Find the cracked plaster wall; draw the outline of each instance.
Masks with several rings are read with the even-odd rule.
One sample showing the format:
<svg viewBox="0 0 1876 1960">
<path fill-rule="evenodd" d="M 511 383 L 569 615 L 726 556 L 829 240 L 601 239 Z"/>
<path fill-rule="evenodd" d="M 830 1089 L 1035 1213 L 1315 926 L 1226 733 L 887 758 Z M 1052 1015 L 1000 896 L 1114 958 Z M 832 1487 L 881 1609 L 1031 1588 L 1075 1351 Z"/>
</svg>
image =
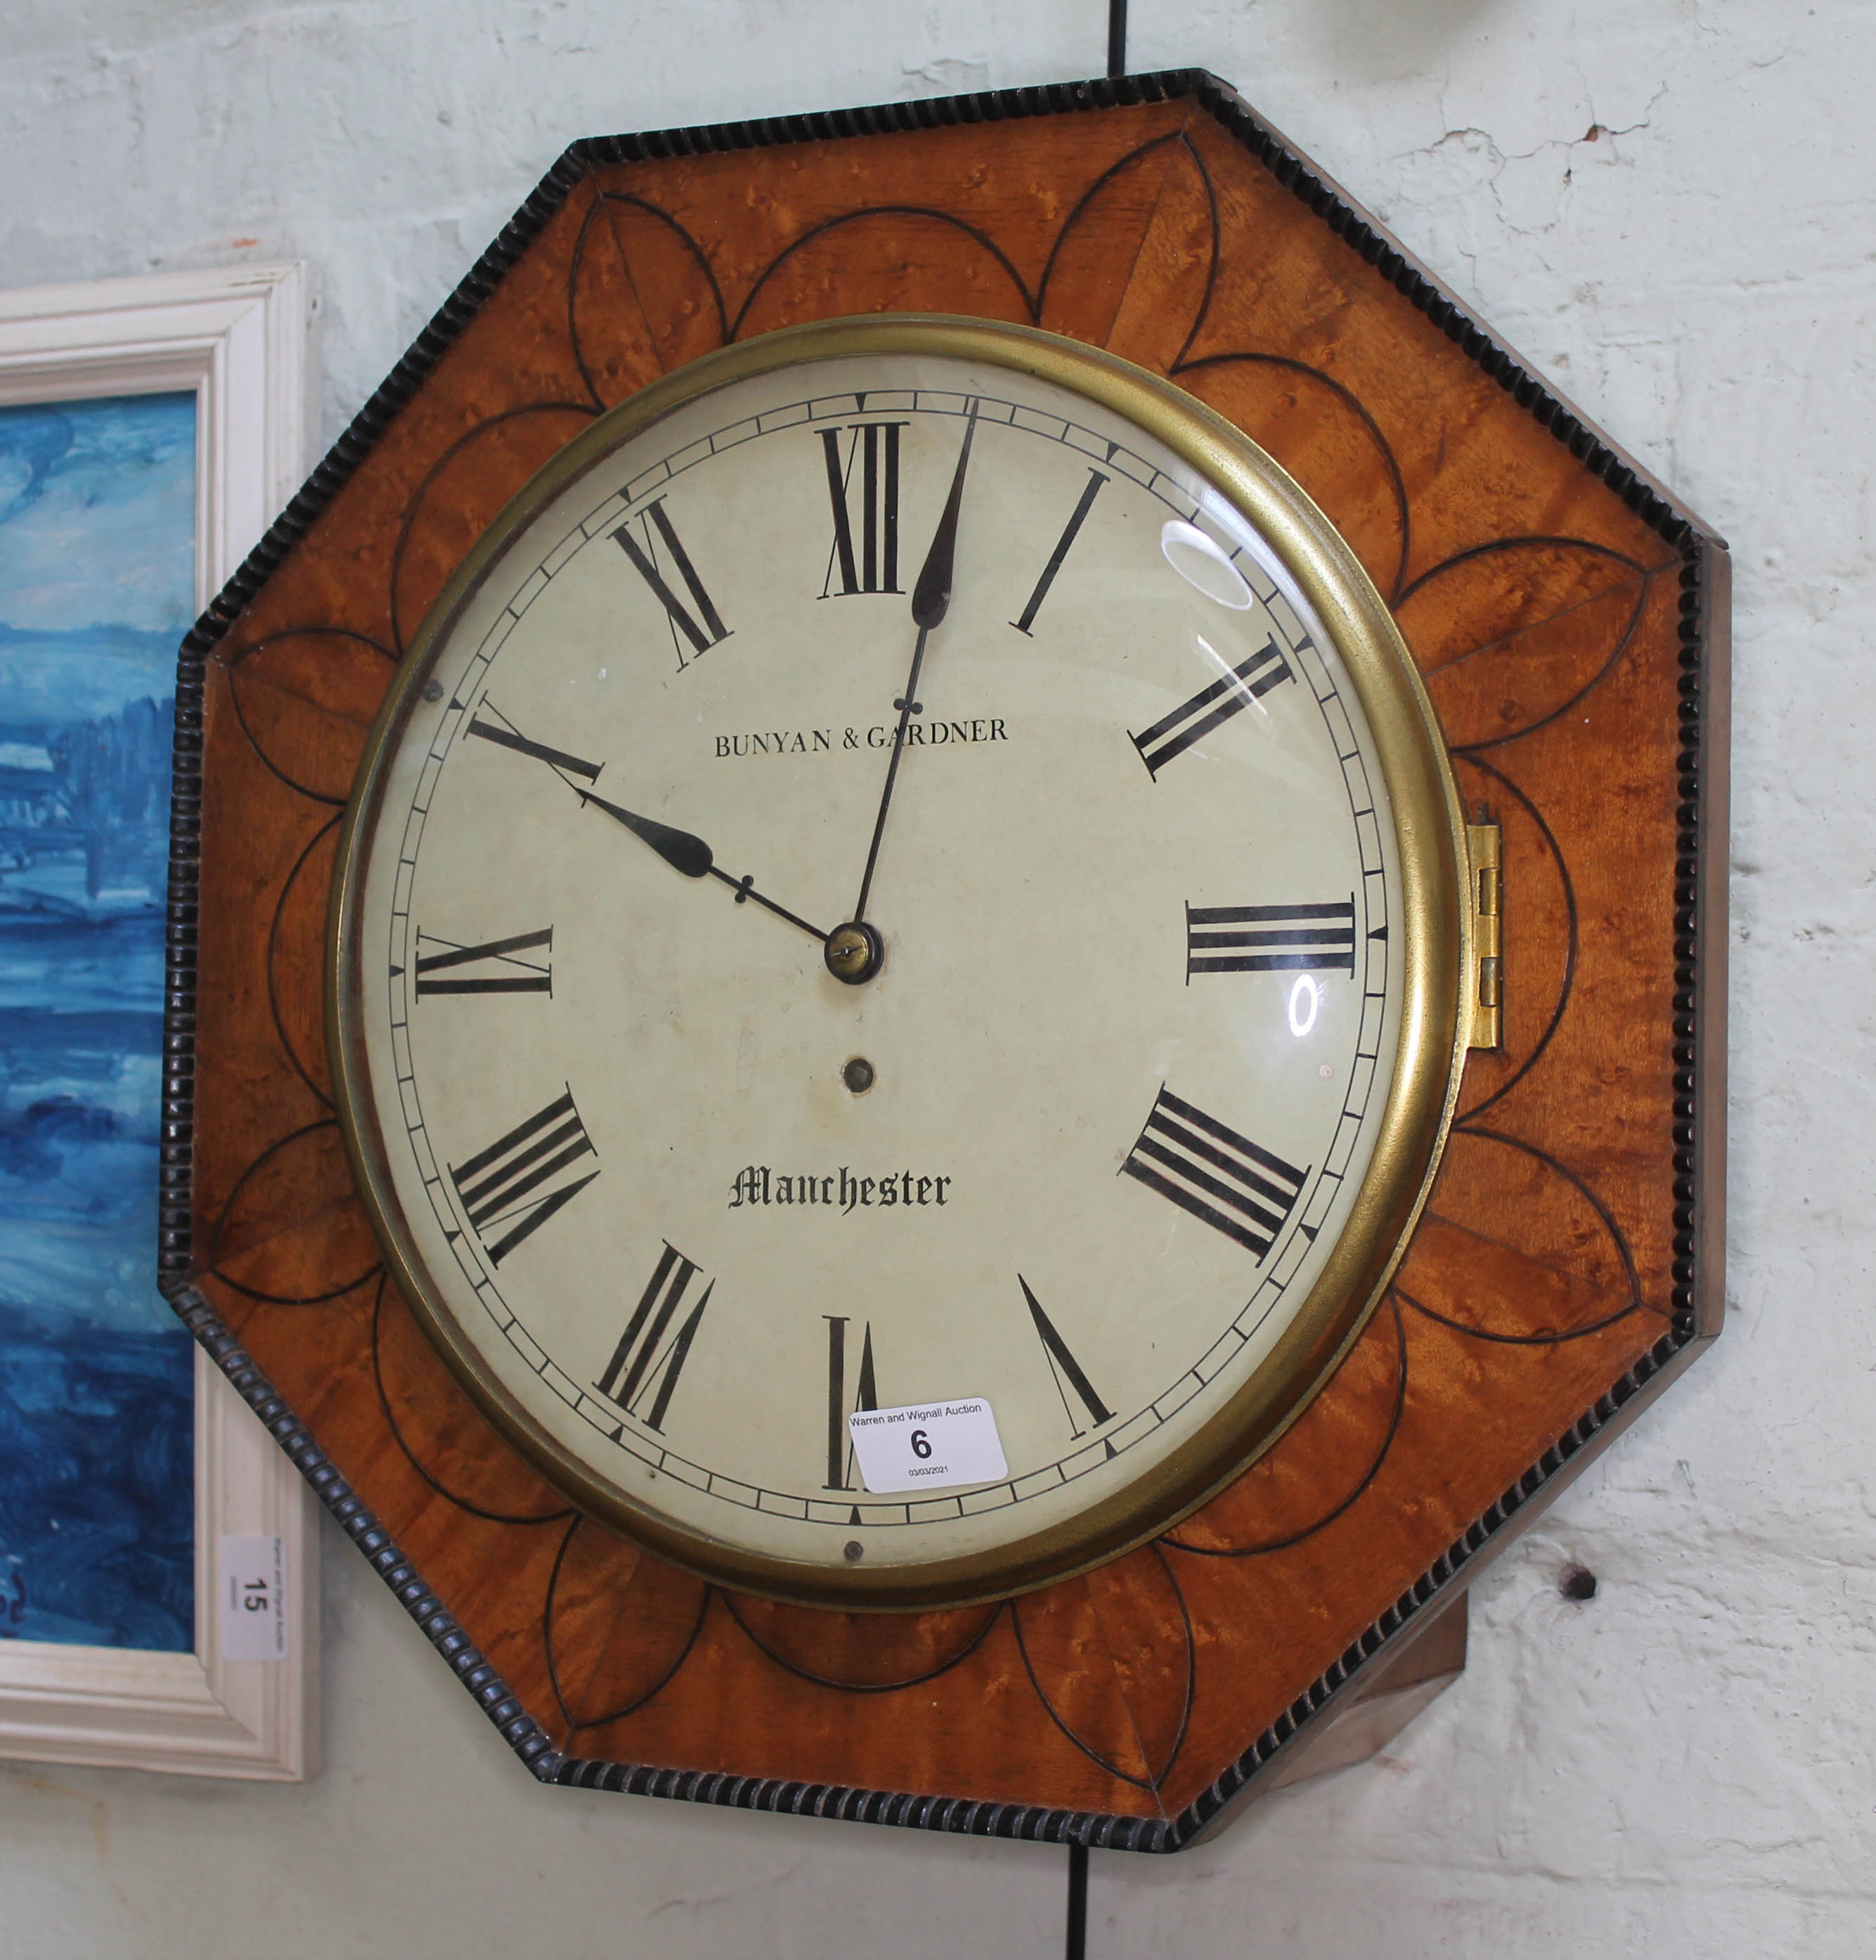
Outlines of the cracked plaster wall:
<svg viewBox="0 0 1876 1960">
<path fill-rule="evenodd" d="M 1726 1338 L 1479 1585 L 1468 1675 L 1379 1761 L 1278 1796 L 1218 1844 L 1172 1862 L 1096 1858 L 1091 1955 L 1477 1955 L 1864 1956 L 1876 1945 L 1876 1354 L 1871 1342 L 1876 830 L 1869 631 L 1876 5 L 1745 0 L 1134 0 L 1133 65 L 1206 65 L 1236 83 L 1591 414 L 1729 536 L 1737 552 L 1731 1324 Z M 8 0 L 0 12 L 0 283 L 20 285 L 186 266 L 304 256 L 325 287 L 324 436 L 330 440 L 569 136 L 1097 72 L 1105 24 L 1094 0 Z M 651 1940 L 664 1955 L 1059 1952 L 1063 1854 L 537 1791 L 355 1555 L 327 1534 L 327 1770 L 308 1787 L 276 1790 L 0 1765 L 0 1955 L 309 1956 L 584 1955 Z M 1600 1575 L 1593 1602 L 1563 1600 L 1556 1578 L 1574 1561 Z"/>
</svg>

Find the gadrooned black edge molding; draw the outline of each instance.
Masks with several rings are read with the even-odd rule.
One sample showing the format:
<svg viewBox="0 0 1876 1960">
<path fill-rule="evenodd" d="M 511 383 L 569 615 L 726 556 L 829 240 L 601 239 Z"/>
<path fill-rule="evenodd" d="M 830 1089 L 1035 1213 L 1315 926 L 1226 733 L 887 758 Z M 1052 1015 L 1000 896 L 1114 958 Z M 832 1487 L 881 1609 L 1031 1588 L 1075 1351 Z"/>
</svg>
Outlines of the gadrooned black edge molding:
<svg viewBox="0 0 1876 1960">
<path fill-rule="evenodd" d="M 425 1583 L 371 1510 L 355 1493 L 202 1294 L 186 1284 L 166 1289 L 173 1307 L 384 1582 L 450 1665 L 494 1726 L 540 1780 L 554 1781 L 560 1759 L 549 1739 Z"/>
<path fill-rule="evenodd" d="M 181 643 L 177 672 L 167 928 L 158 1282 L 167 1298 L 530 1769 L 541 1781 L 759 1810 L 992 1837 L 1164 1853 L 1185 1848 L 1408 1628 L 1445 1603 L 1514 1516 L 1548 1500 L 1718 1329 L 1699 1324 L 1699 1302 L 1718 1300 L 1718 1274 L 1700 1272 L 1696 1257 L 1701 1102 L 1725 1093 L 1696 1068 L 1703 989 L 1725 984 L 1721 952 L 1697 943 L 1699 889 L 1720 811 L 1709 807 L 1703 830 L 1703 698 L 1725 682 L 1708 658 L 1725 625 L 1715 616 L 1713 558 L 1725 544 L 1473 320 L 1462 304 L 1229 88 L 1204 70 L 1189 69 L 578 142 L 569 147 L 467 274 Z M 1191 97 L 1681 555 L 1678 838 L 1675 880 L 1674 1285 L 1669 1330 L 1182 1813 L 1156 1820 L 562 1757 L 190 1281 L 196 950 L 205 659 L 351 475 L 592 164 L 623 163 L 1092 110 Z"/>
</svg>

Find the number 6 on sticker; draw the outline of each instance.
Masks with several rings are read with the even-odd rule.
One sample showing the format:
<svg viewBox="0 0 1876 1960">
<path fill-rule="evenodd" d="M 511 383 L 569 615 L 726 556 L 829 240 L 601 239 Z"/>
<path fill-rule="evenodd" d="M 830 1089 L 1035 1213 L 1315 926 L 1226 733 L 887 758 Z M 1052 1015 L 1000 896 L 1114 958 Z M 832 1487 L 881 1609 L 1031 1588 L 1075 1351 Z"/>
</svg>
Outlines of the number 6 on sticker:
<svg viewBox="0 0 1876 1960">
<path fill-rule="evenodd" d="M 947 1488 L 1001 1481 L 1008 1472 L 991 1405 L 980 1397 L 881 1410 L 857 1409 L 848 1418 L 848 1429 L 862 1481 L 869 1493 L 936 1491 Z"/>
</svg>

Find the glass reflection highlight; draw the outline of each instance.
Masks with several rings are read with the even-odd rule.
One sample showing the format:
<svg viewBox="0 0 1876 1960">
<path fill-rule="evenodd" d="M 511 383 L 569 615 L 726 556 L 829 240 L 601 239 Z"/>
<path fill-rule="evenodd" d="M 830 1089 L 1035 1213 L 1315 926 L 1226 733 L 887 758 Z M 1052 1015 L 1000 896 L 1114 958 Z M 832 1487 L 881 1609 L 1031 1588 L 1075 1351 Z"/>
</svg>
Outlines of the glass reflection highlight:
<svg viewBox="0 0 1876 1960">
<path fill-rule="evenodd" d="M 1252 590 L 1224 549 L 1205 532 L 1190 523 L 1173 518 L 1162 526 L 1160 540 L 1162 552 L 1171 568 L 1204 596 L 1232 610 L 1248 610 L 1255 602 Z"/>
<path fill-rule="evenodd" d="M 1314 1028 L 1320 1004 L 1320 991 L 1315 982 L 1305 975 L 1298 976 L 1291 988 L 1288 1001 L 1288 1018 L 1292 1034 L 1299 1039 L 1307 1036 Z"/>
</svg>

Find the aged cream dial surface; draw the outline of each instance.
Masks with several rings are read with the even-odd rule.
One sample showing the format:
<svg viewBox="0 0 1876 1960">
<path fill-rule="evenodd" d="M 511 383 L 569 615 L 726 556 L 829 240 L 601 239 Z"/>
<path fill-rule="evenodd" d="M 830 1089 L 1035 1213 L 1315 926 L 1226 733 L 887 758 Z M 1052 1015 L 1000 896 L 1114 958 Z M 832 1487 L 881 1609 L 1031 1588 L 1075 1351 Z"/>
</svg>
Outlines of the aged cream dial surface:
<svg viewBox="0 0 1876 1960">
<path fill-rule="evenodd" d="M 1161 383 L 1046 336 L 916 319 L 800 329 L 705 361 L 604 417 L 518 498 L 439 600 L 381 716 L 346 835 L 335 927 L 334 1034 L 349 1138 L 394 1268 L 445 1357 L 517 1446 L 600 1518 L 711 1577 L 814 1602 L 911 1605 L 992 1596 L 1081 1567 L 1161 1528 L 1244 1465 L 1303 1404 L 1369 1310 L 1431 1176 L 1456 1074 L 1458 819 L 1435 726 L 1384 612 L 1333 533 L 1267 458 Z M 851 1418 L 901 1410 L 900 1470 L 867 1476 Z"/>
</svg>

